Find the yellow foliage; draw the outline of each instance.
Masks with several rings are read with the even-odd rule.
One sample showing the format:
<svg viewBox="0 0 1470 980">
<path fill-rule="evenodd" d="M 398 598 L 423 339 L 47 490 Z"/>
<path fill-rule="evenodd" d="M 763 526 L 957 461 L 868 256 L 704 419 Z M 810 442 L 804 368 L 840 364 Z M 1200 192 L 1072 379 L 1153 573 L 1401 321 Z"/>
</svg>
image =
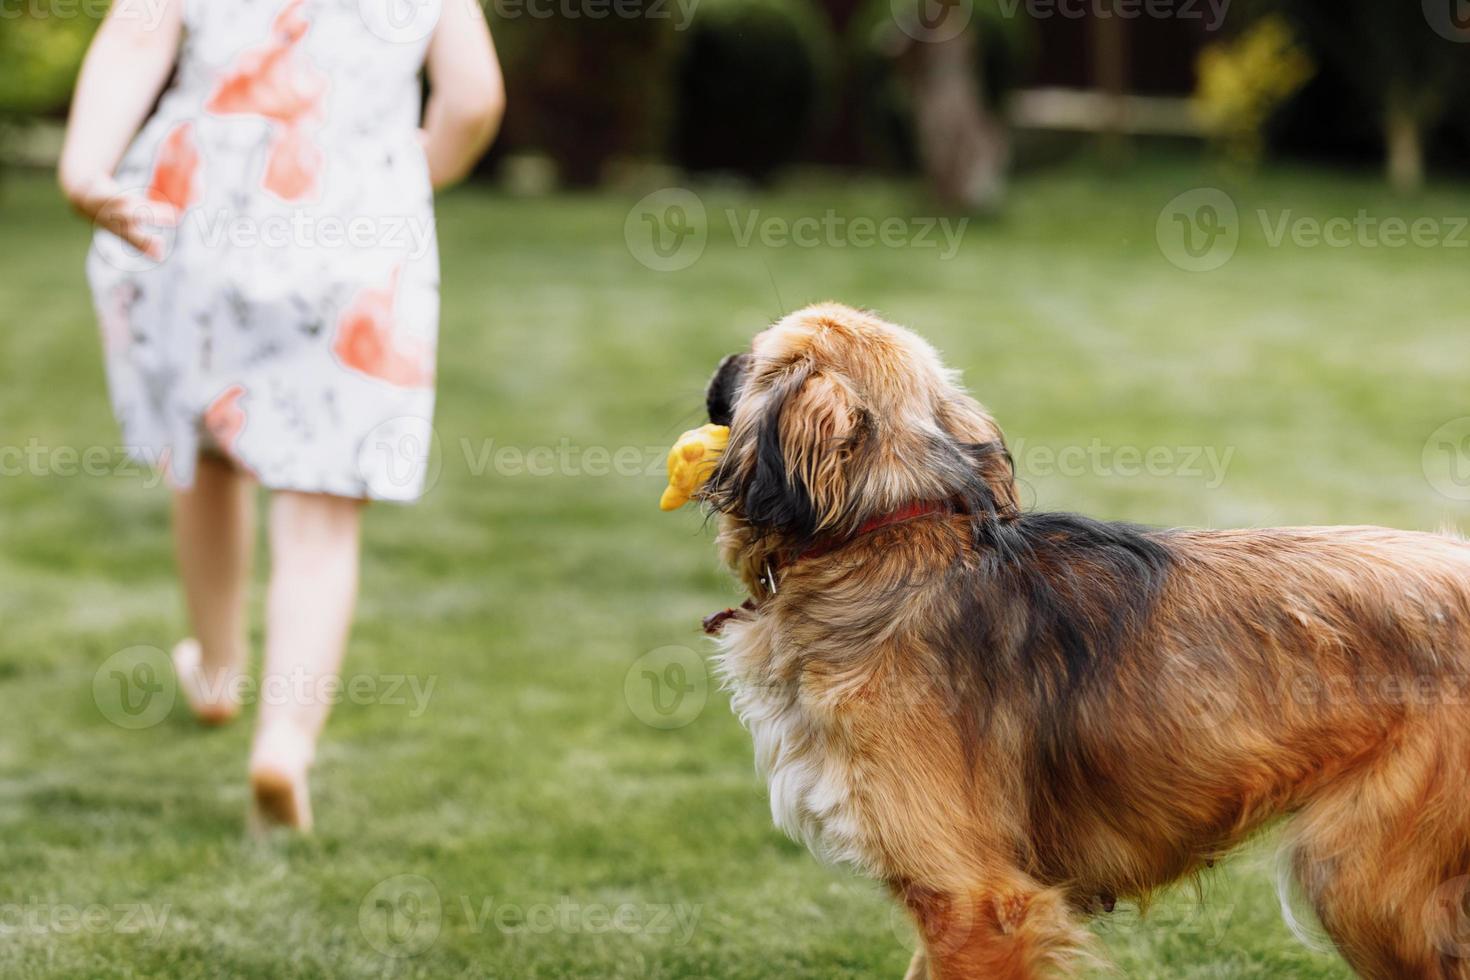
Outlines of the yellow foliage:
<svg viewBox="0 0 1470 980">
<path fill-rule="evenodd" d="M 1311 59 L 1296 42 L 1289 24 L 1277 15 L 1259 20 L 1234 41 L 1213 44 L 1202 51 L 1197 62 L 1198 83 L 1194 99 L 1195 111 L 1208 130 L 1232 156 L 1251 162 L 1260 157 L 1263 127 L 1274 110 L 1312 77 L 1316 69 Z"/>
<path fill-rule="evenodd" d="M 8 15 L 0 6 L 0 113 L 24 114 L 54 112 L 66 106 L 86 48 L 97 26 L 97 21 L 89 16 L 28 15 L 17 12 Z"/>
</svg>

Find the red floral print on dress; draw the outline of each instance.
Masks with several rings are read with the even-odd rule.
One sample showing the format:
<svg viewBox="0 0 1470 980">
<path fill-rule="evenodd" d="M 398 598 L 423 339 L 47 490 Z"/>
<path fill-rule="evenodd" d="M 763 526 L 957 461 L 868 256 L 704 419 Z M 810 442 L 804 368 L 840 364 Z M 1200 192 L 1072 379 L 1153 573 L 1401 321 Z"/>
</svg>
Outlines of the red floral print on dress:
<svg viewBox="0 0 1470 980">
<path fill-rule="evenodd" d="M 422 341 L 398 337 L 395 330 L 394 308 L 400 270 L 395 268 L 387 288 L 367 288 L 360 291 L 339 319 L 333 350 L 340 361 L 350 369 L 400 387 L 413 388 L 432 386 L 434 379 L 434 352 L 432 346 Z"/>
<path fill-rule="evenodd" d="M 205 110 L 218 115 L 256 115 L 277 123 L 261 186 L 286 201 L 299 201 L 314 195 L 324 160 L 322 150 L 305 130 L 308 122 L 320 118 L 328 79 L 309 62 L 299 49 L 311 24 L 299 13 L 304 0 L 290 0 L 273 22 L 271 40 L 240 55 L 232 71 L 226 72 L 206 103 Z"/>
<path fill-rule="evenodd" d="M 163 141 L 158 152 L 146 196 L 151 201 L 167 204 L 180 211 L 187 209 L 199 200 L 198 176 L 200 156 L 194 141 L 192 124 L 187 122 L 174 127 Z"/>
<path fill-rule="evenodd" d="M 211 403 L 204 413 L 204 424 L 217 447 L 232 459 L 237 459 L 236 444 L 246 425 L 247 417 L 239 402 L 247 392 L 244 386 L 238 383 L 230 386 Z"/>
<path fill-rule="evenodd" d="M 321 149 L 296 126 L 285 130 L 277 137 L 268 160 L 263 186 L 285 201 L 298 201 L 314 195 L 316 179 L 323 166 L 324 155 Z"/>
</svg>

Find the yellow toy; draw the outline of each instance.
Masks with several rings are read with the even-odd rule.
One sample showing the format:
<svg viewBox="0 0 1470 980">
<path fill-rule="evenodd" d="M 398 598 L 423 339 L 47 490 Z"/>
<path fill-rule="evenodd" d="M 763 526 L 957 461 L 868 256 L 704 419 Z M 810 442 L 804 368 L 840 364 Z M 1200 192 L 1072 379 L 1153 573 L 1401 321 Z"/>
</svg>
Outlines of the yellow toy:
<svg viewBox="0 0 1470 980">
<path fill-rule="evenodd" d="M 667 458 L 668 486 L 663 492 L 660 502 L 660 510 L 672 511 L 687 503 L 695 492 L 710 478 L 729 438 L 729 428 L 721 425 L 708 424 L 683 433 L 670 451 Z"/>
</svg>

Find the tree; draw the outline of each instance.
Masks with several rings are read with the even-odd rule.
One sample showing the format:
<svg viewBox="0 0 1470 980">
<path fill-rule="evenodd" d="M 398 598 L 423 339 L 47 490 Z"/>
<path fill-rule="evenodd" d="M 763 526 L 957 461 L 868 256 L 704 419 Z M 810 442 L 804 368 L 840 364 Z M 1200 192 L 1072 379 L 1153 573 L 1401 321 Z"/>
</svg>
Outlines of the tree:
<svg viewBox="0 0 1470 980">
<path fill-rule="evenodd" d="M 959 0 L 921 0 L 918 12 L 900 22 L 900 32 L 892 35 L 892 51 L 909 82 L 913 102 L 917 145 L 924 170 L 938 199 L 949 207 L 965 210 L 995 210 L 1002 203 L 1010 157 L 1009 132 L 1004 120 L 987 103 L 980 60 L 982 51 L 972 4 Z"/>
<path fill-rule="evenodd" d="M 1264 4 L 1285 14 L 1318 60 L 1333 64 L 1356 88 L 1361 99 L 1376 112 L 1385 150 L 1385 169 L 1392 186 L 1403 191 L 1418 189 L 1425 179 L 1425 135 L 1443 120 L 1470 84 L 1470 25 L 1453 18 L 1459 0 L 1265 0 Z"/>
</svg>

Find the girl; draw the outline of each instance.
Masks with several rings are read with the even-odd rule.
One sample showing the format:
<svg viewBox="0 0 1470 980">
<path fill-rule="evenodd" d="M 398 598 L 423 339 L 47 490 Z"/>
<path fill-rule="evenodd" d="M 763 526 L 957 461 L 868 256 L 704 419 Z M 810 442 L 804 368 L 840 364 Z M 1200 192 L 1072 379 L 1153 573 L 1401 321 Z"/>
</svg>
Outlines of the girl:
<svg viewBox="0 0 1470 980">
<path fill-rule="evenodd" d="M 361 506 L 370 499 L 415 500 L 422 491 L 433 403 L 438 311 L 438 272 L 431 190 L 460 180 L 496 132 L 504 103 L 502 78 L 484 16 L 474 0 L 316 0 L 118 0 L 99 30 L 81 71 L 59 171 L 60 186 L 78 211 L 98 226 L 87 270 L 102 328 L 112 402 L 131 453 L 166 470 L 173 486 L 177 559 L 194 634 L 172 654 L 181 690 L 201 722 L 218 725 L 238 714 L 247 658 L 246 597 L 252 558 L 255 484 L 270 490 L 269 535 L 272 562 L 259 719 L 249 767 L 256 819 L 308 830 L 313 822 L 307 778 L 343 655 L 357 595 Z M 426 66 L 430 89 L 422 130 L 420 69 Z M 143 123 L 172 71 L 172 82 Z"/>
</svg>

